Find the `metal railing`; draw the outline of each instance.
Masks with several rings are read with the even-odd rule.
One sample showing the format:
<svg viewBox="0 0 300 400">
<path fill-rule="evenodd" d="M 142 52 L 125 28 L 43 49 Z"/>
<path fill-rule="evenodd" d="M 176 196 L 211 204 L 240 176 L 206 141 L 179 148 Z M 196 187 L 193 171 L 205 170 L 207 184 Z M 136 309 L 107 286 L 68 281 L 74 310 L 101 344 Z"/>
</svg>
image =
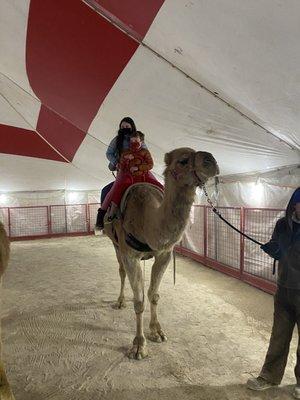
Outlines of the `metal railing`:
<svg viewBox="0 0 300 400">
<path fill-rule="evenodd" d="M 276 276 L 272 275 L 272 259 L 265 254 L 259 247 L 234 231 L 216 216 L 208 206 L 200 206 L 194 205 L 191 210 L 190 219 L 181 243 L 176 248 L 177 252 L 198 261 L 207 266 L 240 279 L 271 293 L 275 292 L 276 284 Z M 11 240 L 22 240 L 35 238 L 92 234 L 99 206 L 98 202 L 90 204 L 77 204 L 42 206 L 14 207 L 0 207 L 0 219 L 4 224 Z M 219 207 L 221 214 L 231 223 L 243 232 L 263 243 L 267 242 L 270 238 L 276 222 L 283 214 L 284 210 L 278 209 L 246 208 L 234 207 Z"/>
<path fill-rule="evenodd" d="M 272 275 L 273 260 L 261 250 L 259 246 L 243 237 L 228 226 L 213 213 L 210 207 L 206 206 L 193 206 L 189 223 L 187 227 L 183 238 L 181 242 L 176 248 L 177 252 L 200 262 L 204 265 L 215 269 L 251 284 L 270 293 L 274 293 L 276 289 L 276 275 Z M 221 214 L 232 224 L 251 237 L 263 243 L 267 242 L 271 236 L 277 220 L 284 215 L 284 210 L 278 209 L 246 208 L 238 207 L 219 207 Z"/>
<path fill-rule="evenodd" d="M 13 207 L 0 207 L 0 219 L 4 224 L 6 230 L 11 240 L 26 239 L 45 237 L 72 235 L 77 235 L 92 234 L 96 219 L 97 211 L 100 205 L 96 202 L 91 204 L 77 204 L 61 205 L 39 206 Z"/>
</svg>

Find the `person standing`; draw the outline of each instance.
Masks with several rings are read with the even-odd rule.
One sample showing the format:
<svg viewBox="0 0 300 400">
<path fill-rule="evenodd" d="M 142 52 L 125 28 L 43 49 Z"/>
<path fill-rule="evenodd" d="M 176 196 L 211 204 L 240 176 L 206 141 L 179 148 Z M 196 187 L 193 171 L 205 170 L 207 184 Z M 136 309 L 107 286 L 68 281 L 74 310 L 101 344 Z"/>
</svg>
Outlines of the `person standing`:
<svg viewBox="0 0 300 400">
<path fill-rule="evenodd" d="M 278 261 L 278 269 L 277 290 L 274 299 L 274 318 L 272 332 L 268 350 L 262 370 L 257 378 L 252 378 L 247 381 L 247 387 L 252 390 L 261 391 L 279 385 L 283 377 L 289 351 L 290 343 L 295 325 L 297 325 L 299 340 L 297 352 L 297 360 L 295 368 L 296 385 L 294 389 L 293 395 L 296 399 L 300 399 L 300 186 L 294 192 L 287 206 L 285 216 L 277 221 L 271 240 L 267 243 L 261 246 L 262 250 Z"/>
</svg>

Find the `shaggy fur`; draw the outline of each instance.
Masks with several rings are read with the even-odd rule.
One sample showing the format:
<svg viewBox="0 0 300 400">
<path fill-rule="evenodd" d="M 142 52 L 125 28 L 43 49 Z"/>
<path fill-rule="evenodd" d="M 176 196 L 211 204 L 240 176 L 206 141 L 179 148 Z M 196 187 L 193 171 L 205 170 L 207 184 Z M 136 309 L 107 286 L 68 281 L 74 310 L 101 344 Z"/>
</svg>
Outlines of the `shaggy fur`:
<svg viewBox="0 0 300 400">
<path fill-rule="evenodd" d="M 0 221 L 0 286 L 1 284 L 1 278 L 8 264 L 9 257 L 10 251 L 10 244 L 3 225 Z M 0 400 L 14 400 L 14 397 L 11 391 L 5 372 L 1 357 L 1 338 L 0 340 Z M 1 333 L 1 325 L 0 327 L 0 335 Z M 1 291 L 1 285 L 0 288 Z M 1 312 L 1 307 L 0 310 Z"/>
<path fill-rule="evenodd" d="M 211 153 L 197 152 L 189 148 L 179 148 L 165 155 L 166 170 L 164 174 L 165 178 L 165 191 L 163 195 L 149 185 L 134 187 L 129 194 L 123 218 L 105 226 L 105 232 L 114 243 L 119 264 L 119 269 L 121 281 L 121 291 L 118 300 L 118 308 L 125 307 L 124 292 L 124 287 L 126 275 L 128 276 L 134 295 L 134 307 L 136 315 L 136 335 L 133 341 L 133 346 L 129 353 L 129 358 L 141 359 L 147 356 L 146 339 L 144 335 L 143 324 L 144 298 L 144 287 L 143 276 L 140 264 L 141 257 L 148 257 L 150 253 L 141 253 L 134 250 L 127 245 L 125 241 L 126 232 L 131 234 L 141 242 L 148 244 L 153 251 L 151 254 L 155 260 L 152 268 L 150 286 L 148 290 L 148 296 L 151 312 L 149 339 L 156 342 L 166 341 L 167 337 L 160 325 L 157 315 L 157 306 L 159 297 L 158 290 L 164 273 L 170 260 L 174 245 L 180 241 L 185 228 L 194 199 L 196 188 L 200 184 L 219 173 L 217 164 Z"/>
</svg>

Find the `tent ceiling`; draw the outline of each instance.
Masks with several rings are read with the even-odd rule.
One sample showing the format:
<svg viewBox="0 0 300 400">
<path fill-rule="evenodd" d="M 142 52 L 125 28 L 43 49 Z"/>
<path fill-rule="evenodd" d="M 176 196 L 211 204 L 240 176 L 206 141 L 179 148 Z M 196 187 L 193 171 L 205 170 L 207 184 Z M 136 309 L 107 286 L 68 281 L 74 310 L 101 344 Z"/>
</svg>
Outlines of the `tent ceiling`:
<svg viewBox="0 0 300 400">
<path fill-rule="evenodd" d="M 163 168 L 163 154 L 175 147 L 186 146 L 213 152 L 218 161 L 222 175 L 248 173 L 267 170 L 300 163 L 300 120 L 297 107 L 300 99 L 300 55 L 298 50 L 300 3 L 296 0 L 266 0 L 262 1 L 216 0 L 204 1 L 154 0 L 142 6 L 139 0 L 120 1 L 116 0 L 62 0 L 59 5 L 51 0 L 3 0 L 0 4 L 0 138 L 1 190 L 78 189 L 96 189 L 110 179 L 105 156 L 106 147 L 115 133 L 119 120 L 126 115 L 133 116 L 139 129 L 146 133 L 146 140 L 155 160 L 155 172 L 161 175 Z"/>
</svg>

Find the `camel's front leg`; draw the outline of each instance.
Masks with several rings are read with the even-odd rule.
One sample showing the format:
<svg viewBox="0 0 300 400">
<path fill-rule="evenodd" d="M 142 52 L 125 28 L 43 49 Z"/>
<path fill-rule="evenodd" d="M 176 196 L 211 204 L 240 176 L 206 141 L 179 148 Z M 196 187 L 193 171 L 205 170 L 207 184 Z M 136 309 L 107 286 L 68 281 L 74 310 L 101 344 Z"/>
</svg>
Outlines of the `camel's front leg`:
<svg viewBox="0 0 300 400">
<path fill-rule="evenodd" d="M 119 273 L 121 281 L 121 287 L 119 296 L 117 302 L 117 307 L 121 309 L 126 307 L 124 291 L 125 287 L 125 283 L 126 273 L 121 256 L 120 256 L 118 248 L 115 246 L 116 255 L 118 260 L 119 266 Z"/>
<path fill-rule="evenodd" d="M 134 297 L 134 308 L 136 315 L 136 335 L 133 341 L 133 346 L 128 355 L 131 358 L 138 359 L 142 359 L 148 356 L 146 339 L 144 335 L 143 327 L 143 323 L 144 301 L 144 283 L 142 271 L 140 264 L 140 260 L 129 256 L 126 256 L 123 260 L 126 272 L 132 288 Z"/>
<path fill-rule="evenodd" d="M 150 334 L 149 339 L 153 341 L 158 342 L 166 341 L 167 337 L 161 327 L 157 317 L 157 306 L 159 298 L 158 290 L 164 273 L 167 267 L 171 257 L 171 252 L 167 252 L 155 257 L 155 261 L 152 268 L 151 275 L 151 279 L 150 286 L 148 292 L 148 296 L 150 304 L 151 313 L 150 326 Z"/>
</svg>

